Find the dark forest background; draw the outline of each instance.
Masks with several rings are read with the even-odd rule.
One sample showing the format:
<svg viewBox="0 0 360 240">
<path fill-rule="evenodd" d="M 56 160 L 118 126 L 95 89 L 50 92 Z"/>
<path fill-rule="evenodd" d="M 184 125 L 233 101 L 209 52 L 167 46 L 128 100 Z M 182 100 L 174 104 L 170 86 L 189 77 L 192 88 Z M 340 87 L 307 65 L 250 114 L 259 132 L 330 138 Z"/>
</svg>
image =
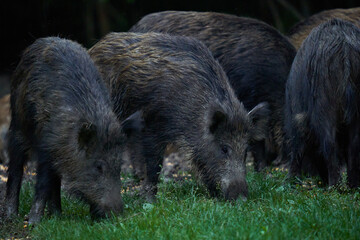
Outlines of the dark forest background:
<svg viewBox="0 0 360 240">
<path fill-rule="evenodd" d="M 113 31 L 126 31 L 143 16 L 149 13 L 166 10 L 179 10 L 212 11 L 228 13 L 260 19 L 275 27 L 285 34 L 293 24 L 313 14 L 326 9 L 355 7 L 360 5 L 360 0 L 343 0 L 339 1 L 319 0 L 297 0 L 293 1 L 287 0 L 204 0 L 160 0 L 156 1 L 146 0 L 21 0 L 2 0 L 0 13 L 1 35 L 0 73 L 9 75 L 15 68 L 22 51 L 36 39 L 40 37 L 55 35 L 75 40 L 87 47 L 89 47 L 108 32 Z"/>
</svg>

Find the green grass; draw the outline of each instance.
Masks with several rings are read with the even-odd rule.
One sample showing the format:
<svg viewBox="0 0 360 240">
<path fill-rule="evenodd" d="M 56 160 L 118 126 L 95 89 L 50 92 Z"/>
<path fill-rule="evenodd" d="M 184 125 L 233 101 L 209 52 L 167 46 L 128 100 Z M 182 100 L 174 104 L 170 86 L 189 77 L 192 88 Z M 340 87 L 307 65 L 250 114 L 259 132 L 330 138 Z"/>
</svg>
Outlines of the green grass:
<svg viewBox="0 0 360 240">
<path fill-rule="evenodd" d="M 124 201 L 126 206 L 124 215 L 105 220 L 94 222 L 90 219 L 88 206 L 64 194 L 62 199 L 63 213 L 61 217 L 45 217 L 40 224 L 28 230 L 29 237 L 33 239 L 315 239 L 359 239 L 360 233 L 360 196 L 359 191 L 339 191 L 315 187 L 310 190 L 301 186 L 291 186 L 285 182 L 286 173 L 274 170 L 267 174 L 249 172 L 248 179 L 250 195 L 247 202 L 230 203 L 220 200 L 210 198 L 204 187 L 190 181 L 163 183 L 159 184 L 159 191 L 156 204 L 149 204 L 134 196 L 129 193 L 124 194 Z M 21 198 L 20 213 L 22 217 L 30 210 L 32 186 L 28 184 L 23 187 Z M 20 217 L 18 222 L 13 224 L 19 228 L 23 227 Z M 10 233 L 4 237 L 12 237 Z"/>
</svg>

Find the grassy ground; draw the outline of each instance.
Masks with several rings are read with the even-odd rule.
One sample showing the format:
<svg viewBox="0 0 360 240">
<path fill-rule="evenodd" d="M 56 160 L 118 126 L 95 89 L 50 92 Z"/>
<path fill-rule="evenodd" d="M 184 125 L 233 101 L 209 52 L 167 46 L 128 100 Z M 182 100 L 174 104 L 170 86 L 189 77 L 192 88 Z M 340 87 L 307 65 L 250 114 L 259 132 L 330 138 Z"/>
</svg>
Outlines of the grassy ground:
<svg viewBox="0 0 360 240">
<path fill-rule="evenodd" d="M 124 215 L 110 219 L 94 222 L 90 219 L 88 207 L 80 202 L 70 198 L 65 193 L 62 198 L 63 210 L 63 215 L 59 217 L 45 217 L 41 223 L 35 227 L 30 227 L 23 223 L 24 216 L 29 212 L 33 190 L 32 183 L 23 184 L 20 207 L 20 218 L 11 223 L 0 225 L 0 238 L 23 237 L 35 239 L 250 239 L 312 239 L 316 238 L 327 239 L 360 239 L 360 196 L 359 191 L 349 191 L 329 190 L 325 188 L 302 186 L 291 186 L 285 183 L 286 173 L 274 169 L 270 172 L 260 174 L 249 171 L 248 177 L 250 196 L 247 202 L 239 201 L 233 204 L 220 200 L 211 198 L 203 187 L 190 180 L 175 182 L 161 183 L 156 204 L 148 204 L 129 192 L 124 193 L 124 199 L 126 206 Z"/>
</svg>

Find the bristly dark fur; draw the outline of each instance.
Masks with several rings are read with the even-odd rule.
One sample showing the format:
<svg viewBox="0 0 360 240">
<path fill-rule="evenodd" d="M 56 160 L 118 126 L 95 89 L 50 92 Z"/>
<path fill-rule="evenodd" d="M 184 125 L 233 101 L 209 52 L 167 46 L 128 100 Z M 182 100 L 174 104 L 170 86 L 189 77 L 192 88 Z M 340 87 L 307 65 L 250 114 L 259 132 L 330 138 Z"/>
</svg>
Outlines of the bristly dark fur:
<svg viewBox="0 0 360 240">
<path fill-rule="evenodd" d="M 14 73 L 11 84 L 11 104 L 12 116 L 9 133 L 9 163 L 6 199 L 7 203 L 6 211 L 8 216 L 18 213 L 19 193 L 24 164 L 30 157 L 37 160 L 37 179 L 35 197 L 29 216 L 31 224 L 38 222 L 43 214 L 46 202 L 51 212 L 61 212 L 60 199 L 60 192 L 61 178 L 65 177 L 70 190 L 81 194 L 85 200 L 99 208 L 103 215 L 111 211 L 120 212 L 122 208 L 120 173 L 121 161 L 119 157 L 125 140 L 119 123 L 113 111 L 108 91 L 99 74 L 93 62 L 84 48 L 75 42 L 55 37 L 40 38 L 24 51 L 22 58 Z"/>
<path fill-rule="evenodd" d="M 291 154 L 291 166 L 290 171 L 291 175 L 298 175 L 304 158 L 310 159 L 318 168 L 320 174 L 324 181 L 332 185 L 338 183 L 340 176 L 340 166 L 346 162 L 347 166 L 349 186 L 354 187 L 360 186 L 360 163 L 359 159 L 360 141 L 360 111 L 359 107 L 360 95 L 360 74 L 359 70 L 360 62 L 360 29 L 351 23 L 336 19 L 320 25 L 313 30 L 301 46 L 294 60 L 287 84 L 286 93 L 286 99 L 285 126 Z"/>
<path fill-rule="evenodd" d="M 360 7 L 356 8 L 344 9 L 336 9 L 326 10 L 313 15 L 308 18 L 301 21 L 292 27 L 289 31 L 288 35 L 291 42 L 295 47 L 297 49 L 299 49 L 301 45 L 306 38 L 314 28 L 325 22 L 335 18 L 342 19 L 351 22 L 360 28 Z"/>
<path fill-rule="evenodd" d="M 159 171 L 165 148 L 168 144 L 173 143 L 184 151 L 198 171 L 212 194 L 216 194 L 216 184 L 223 184 L 221 190 L 224 196 L 232 199 L 247 195 L 244 158 L 249 138 L 264 138 L 264 133 L 260 131 L 253 131 L 253 125 L 264 124 L 257 117 L 262 114 L 266 114 L 266 104 L 261 105 L 249 114 L 237 99 L 222 68 L 203 44 L 195 39 L 154 33 L 143 34 L 137 33 L 110 33 L 89 50 L 90 54 L 101 73 L 110 90 L 116 113 L 122 118 L 139 109 L 143 110 L 145 125 L 142 140 L 147 167 L 146 179 L 153 190 L 151 194 L 155 194 Z"/>
<path fill-rule="evenodd" d="M 271 113 L 266 141 L 257 142 L 253 144 L 253 149 L 255 164 L 255 169 L 260 170 L 270 163 L 278 155 L 282 160 L 283 128 L 283 113 L 285 86 L 286 80 L 296 51 L 289 41 L 274 28 L 263 22 L 254 19 L 219 13 L 207 12 L 164 11 L 147 15 L 131 28 L 131 32 L 157 32 L 194 37 L 202 41 L 219 61 L 225 71 L 238 98 L 249 111 L 261 102 L 268 102 Z"/>
</svg>

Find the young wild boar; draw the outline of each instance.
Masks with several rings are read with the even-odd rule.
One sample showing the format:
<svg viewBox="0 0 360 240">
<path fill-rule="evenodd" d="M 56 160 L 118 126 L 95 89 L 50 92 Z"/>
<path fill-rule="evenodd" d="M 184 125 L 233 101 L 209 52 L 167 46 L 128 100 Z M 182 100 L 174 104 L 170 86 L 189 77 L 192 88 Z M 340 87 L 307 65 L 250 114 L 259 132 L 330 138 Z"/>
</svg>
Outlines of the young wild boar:
<svg viewBox="0 0 360 240">
<path fill-rule="evenodd" d="M 295 176 L 300 174 L 301 165 L 306 158 L 318 167 L 318 171 L 324 182 L 333 185 L 339 182 L 340 174 L 340 168 L 342 164 L 347 163 L 348 180 L 350 187 L 358 187 L 360 183 L 360 110 L 359 106 L 360 96 L 360 40 L 360 30 L 350 22 L 335 19 L 320 25 L 313 30 L 299 49 L 290 72 L 286 90 L 286 100 L 285 127 L 289 144 L 291 156 L 290 176 Z"/>
<path fill-rule="evenodd" d="M 325 22 L 335 18 L 342 19 L 353 23 L 358 27 L 360 27 L 360 7 L 356 8 L 344 9 L 338 9 L 326 10 L 319 13 L 315 14 L 308 18 L 298 23 L 291 28 L 288 35 L 290 40 L 297 50 L 299 49 L 302 43 L 312 30 L 312 29 Z"/>
<path fill-rule="evenodd" d="M 7 164 L 8 162 L 7 143 L 7 134 L 10 122 L 11 117 L 10 114 L 10 94 L 7 94 L 0 99 L 0 163 Z"/>
<path fill-rule="evenodd" d="M 290 42 L 275 29 L 263 22 L 253 19 L 212 12 L 196 12 L 166 11 L 150 14 L 144 17 L 129 30 L 133 32 L 157 32 L 194 37 L 203 42 L 218 60 L 225 71 L 238 99 L 243 103 L 246 109 L 252 109 L 261 102 L 268 102 L 271 111 L 270 115 L 266 141 L 259 141 L 252 143 L 252 152 L 254 156 L 255 170 L 261 170 L 277 156 L 282 160 L 283 128 L 283 113 L 285 85 L 292 62 L 296 52 Z"/>
<path fill-rule="evenodd" d="M 12 118 L 10 123 L 8 148 L 10 157 L 6 197 L 6 212 L 8 217 L 17 213 L 19 202 L 19 194 L 23 172 L 23 166 L 29 157 L 36 159 L 37 165 L 37 180 L 35 188 L 35 196 L 29 216 L 29 223 L 35 223 L 41 220 L 46 203 L 50 213 L 61 212 L 60 197 L 61 177 L 65 178 L 70 190 L 90 204 L 90 209 L 93 217 L 104 216 L 111 212 L 118 213 L 122 211 L 123 205 L 121 195 L 120 169 L 122 148 L 126 135 L 136 128 L 138 121 L 131 117 L 125 121 L 122 129 L 112 109 L 109 94 L 93 62 L 83 47 L 72 41 L 54 37 L 37 39 L 31 46 L 26 49 L 19 64 L 16 69 L 11 82 L 11 102 Z"/>
<path fill-rule="evenodd" d="M 209 50 L 200 42 L 194 39 L 153 33 L 144 34 L 128 33 L 111 33 L 106 36 L 88 51 L 98 67 L 104 80 L 110 89 L 115 111 L 121 119 L 138 110 L 142 110 L 145 124 L 142 139 L 143 150 L 146 161 L 146 179 L 148 194 L 148 198 L 152 199 L 157 190 L 158 175 L 166 146 L 173 144 L 181 149 L 188 156 L 212 195 L 221 195 L 230 201 L 239 197 L 246 198 L 248 194 L 246 179 L 246 170 L 245 161 L 248 143 L 250 139 L 260 140 L 264 138 L 263 128 L 265 116 L 268 112 L 266 104 L 258 104 L 249 113 L 237 99 L 220 65 L 214 59 Z"/>
</svg>

